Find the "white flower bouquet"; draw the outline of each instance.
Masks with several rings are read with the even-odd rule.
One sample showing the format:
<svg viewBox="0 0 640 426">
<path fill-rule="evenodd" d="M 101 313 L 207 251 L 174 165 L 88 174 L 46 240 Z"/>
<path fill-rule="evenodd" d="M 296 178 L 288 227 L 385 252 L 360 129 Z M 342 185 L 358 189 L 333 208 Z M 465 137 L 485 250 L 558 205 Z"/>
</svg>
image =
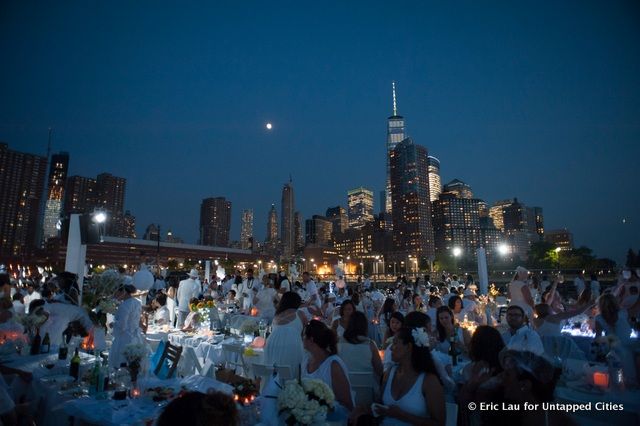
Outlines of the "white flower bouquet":
<svg viewBox="0 0 640 426">
<path fill-rule="evenodd" d="M 254 334 L 258 332 L 259 330 L 258 323 L 257 325 L 256 321 L 250 320 L 245 320 L 241 326 L 239 331 L 243 334 Z"/>
<path fill-rule="evenodd" d="M 130 344 L 125 347 L 123 353 L 126 359 L 128 364 L 136 363 L 140 363 L 140 361 L 148 355 L 147 349 L 144 345 L 140 344 Z"/>
<path fill-rule="evenodd" d="M 103 313 L 110 314 L 115 314 L 116 311 L 118 306 L 117 301 L 112 298 L 101 299 L 96 309 Z"/>
<path fill-rule="evenodd" d="M 300 384 L 297 380 L 291 380 L 287 382 L 278 397 L 278 406 L 279 412 L 287 425 L 312 425 L 324 423 L 328 412 L 333 406 L 335 399 L 333 392 L 325 383 L 319 380 L 311 379 L 303 379 Z"/>
</svg>

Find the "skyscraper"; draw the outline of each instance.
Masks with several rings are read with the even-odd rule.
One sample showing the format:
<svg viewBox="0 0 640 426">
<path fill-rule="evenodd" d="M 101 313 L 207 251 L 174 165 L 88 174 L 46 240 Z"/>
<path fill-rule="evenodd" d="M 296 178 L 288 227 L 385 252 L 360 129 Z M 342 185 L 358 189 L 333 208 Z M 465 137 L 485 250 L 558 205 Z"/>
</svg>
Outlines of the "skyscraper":
<svg viewBox="0 0 640 426">
<path fill-rule="evenodd" d="M 437 200 L 439 195 L 442 191 L 442 187 L 440 173 L 440 161 L 436 158 L 432 156 L 428 156 L 428 175 L 430 191 L 430 201 L 433 202 Z"/>
<path fill-rule="evenodd" d="M 363 187 L 360 187 L 355 189 L 348 191 L 348 213 L 349 227 L 356 229 L 364 227 L 368 222 L 372 222 L 374 218 L 374 209 L 373 205 L 374 201 L 373 192 Z"/>
<path fill-rule="evenodd" d="M 304 248 L 305 244 L 305 233 L 303 228 L 304 224 L 301 213 L 297 210 L 294 215 L 295 239 L 295 253 Z"/>
<path fill-rule="evenodd" d="M 295 247 L 295 232 L 294 215 L 295 211 L 294 200 L 294 194 L 291 180 L 285 184 L 282 191 L 281 210 L 281 237 L 283 249 L 283 256 L 288 259 L 292 257 Z"/>
<path fill-rule="evenodd" d="M 479 208 L 480 200 L 460 197 L 450 192 L 444 192 L 432 204 L 434 236 L 436 252 L 451 255 L 450 250 L 454 247 L 460 247 L 465 255 L 474 255 L 481 241 Z"/>
<path fill-rule="evenodd" d="M 413 143 L 412 139 L 408 138 L 397 145 L 390 155 L 391 173 L 391 189 L 393 205 L 392 209 L 393 225 L 393 244 L 396 252 L 419 257 L 432 257 L 435 253 L 433 231 L 431 220 L 431 204 L 429 200 L 429 192 L 427 148 Z"/>
<path fill-rule="evenodd" d="M 200 244 L 205 245 L 221 247 L 229 247 L 229 240 L 231 220 L 231 202 L 222 197 L 208 198 L 203 200 L 201 205 L 200 222 Z"/>
<path fill-rule="evenodd" d="M 508 200 L 503 200 L 495 202 L 489 210 L 489 216 L 493 221 L 495 227 L 503 232 L 505 230 L 504 219 L 504 214 L 503 209 L 511 205 L 513 200 L 507 199 Z"/>
<path fill-rule="evenodd" d="M 326 210 L 326 216 L 332 223 L 332 234 L 334 237 L 346 231 L 349 226 L 348 217 L 346 209 L 340 206 L 332 207 Z"/>
<path fill-rule="evenodd" d="M 8 145 L 0 142 L 0 259 L 6 260 L 15 259 L 19 260 L 30 253 L 33 248 L 39 245 L 40 241 L 36 241 L 40 209 L 47 167 L 47 158 L 41 156 L 9 150 Z"/>
<path fill-rule="evenodd" d="M 97 204 L 97 194 L 96 181 L 95 179 L 79 176 L 72 176 L 67 179 L 64 200 L 64 214 L 67 215 L 74 213 L 82 213 L 91 211 Z"/>
<path fill-rule="evenodd" d="M 331 240 L 331 236 L 333 225 L 329 219 L 323 216 L 315 215 L 310 219 L 306 220 L 305 224 L 306 236 L 306 244 L 314 244 L 324 246 L 328 246 Z"/>
<path fill-rule="evenodd" d="M 65 192 L 65 186 L 68 170 L 69 155 L 65 152 L 52 155 L 51 160 L 48 179 L 47 199 L 45 204 L 43 228 L 43 240 L 45 241 L 49 238 L 54 237 L 58 235 L 57 225 L 62 213 L 62 205 Z"/>
<path fill-rule="evenodd" d="M 444 193 L 453 193 L 456 197 L 460 198 L 473 199 L 473 193 L 470 186 L 459 179 L 455 179 L 450 182 L 444 185 L 442 191 Z"/>
<path fill-rule="evenodd" d="M 267 232 L 266 242 L 271 243 L 276 243 L 278 239 L 278 221 L 276 209 L 274 204 L 272 204 L 268 215 Z"/>
<path fill-rule="evenodd" d="M 391 153 L 399 143 L 405 139 L 405 125 L 404 118 L 398 115 L 397 112 L 396 95 L 395 82 L 392 83 L 393 111 L 392 116 L 388 117 L 387 130 L 387 139 L 386 144 L 387 150 L 386 167 L 386 185 L 385 210 L 388 214 L 392 212 L 392 190 L 390 175 L 390 157 Z"/>
<path fill-rule="evenodd" d="M 240 240 L 242 249 L 252 249 L 253 233 L 253 228 L 254 214 L 252 209 L 246 209 L 242 211 L 241 224 L 241 233 Z"/>
</svg>

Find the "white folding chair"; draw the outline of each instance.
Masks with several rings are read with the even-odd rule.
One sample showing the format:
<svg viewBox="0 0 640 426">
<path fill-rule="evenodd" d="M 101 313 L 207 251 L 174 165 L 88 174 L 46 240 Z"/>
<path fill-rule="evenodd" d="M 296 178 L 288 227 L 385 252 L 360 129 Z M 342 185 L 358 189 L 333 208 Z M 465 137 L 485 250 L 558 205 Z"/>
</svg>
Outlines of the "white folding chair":
<svg viewBox="0 0 640 426">
<path fill-rule="evenodd" d="M 457 425 L 457 421 L 458 405 L 455 403 L 451 403 L 447 402 L 446 405 L 446 426 L 455 426 Z"/>
<path fill-rule="evenodd" d="M 184 346 L 182 361 L 179 365 L 178 368 L 180 375 L 184 376 L 188 376 L 192 375 L 196 373 L 201 374 L 202 369 L 202 365 L 196 353 L 194 348 L 190 346 Z"/>
<path fill-rule="evenodd" d="M 373 373 L 369 372 L 349 372 L 348 375 L 352 390 L 355 394 L 355 404 L 369 406 L 374 401 L 374 390 Z"/>
<path fill-rule="evenodd" d="M 268 365 L 256 363 L 252 363 L 251 367 L 254 378 L 260 378 L 260 391 L 264 390 L 264 387 L 271 377 L 277 374 L 280 378 L 281 382 L 283 383 L 287 380 L 293 379 L 294 375 L 291 366 L 286 366 Z"/>
<path fill-rule="evenodd" d="M 223 351 L 223 355 L 225 360 L 225 364 L 228 369 L 232 367 L 235 373 L 244 375 L 248 374 L 248 367 L 245 361 L 244 356 L 244 347 L 239 344 L 222 344 Z M 239 367 L 241 371 L 237 371 Z"/>
</svg>

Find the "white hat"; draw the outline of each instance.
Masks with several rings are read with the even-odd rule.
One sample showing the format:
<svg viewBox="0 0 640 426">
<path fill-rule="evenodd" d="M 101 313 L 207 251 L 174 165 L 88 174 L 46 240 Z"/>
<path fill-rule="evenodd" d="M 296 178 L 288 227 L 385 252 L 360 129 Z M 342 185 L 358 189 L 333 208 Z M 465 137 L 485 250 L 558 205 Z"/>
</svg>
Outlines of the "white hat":
<svg viewBox="0 0 640 426">
<path fill-rule="evenodd" d="M 199 274 L 197 270 L 195 269 L 191 269 L 191 270 L 188 274 L 189 277 L 195 279 L 199 277 Z"/>
<path fill-rule="evenodd" d="M 516 268 L 516 272 L 519 273 L 528 273 L 529 271 L 525 268 L 521 266 L 519 266 Z"/>
</svg>

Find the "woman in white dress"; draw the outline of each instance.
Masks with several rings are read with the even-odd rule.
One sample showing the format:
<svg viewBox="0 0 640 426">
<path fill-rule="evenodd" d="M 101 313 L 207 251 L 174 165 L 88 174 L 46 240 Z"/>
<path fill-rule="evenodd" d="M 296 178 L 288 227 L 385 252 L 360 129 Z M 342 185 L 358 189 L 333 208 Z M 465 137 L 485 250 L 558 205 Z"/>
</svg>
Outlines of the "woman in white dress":
<svg viewBox="0 0 640 426">
<path fill-rule="evenodd" d="M 392 367 L 383 380 L 382 406 L 377 406 L 375 415 L 384 416 L 382 425 L 402 425 L 425 424 L 444 425 L 446 420 L 445 397 L 443 388 L 438 378 L 438 374 L 430 352 L 428 334 L 426 329 L 422 327 L 410 328 L 404 327 L 396 334 L 392 348 L 392 354 L 393 362 L 397 364 Z"/>
<path fill-rule="evenodd" d="M 530 289 L 527 283 L 528 275 L 528 271 L 519 265 L 516 269 L 516 274 L 508 287 L 508 296 L 510 299 L 510 304 L 519 306 L 522 308 L 529 319 L 533 318 L 534 299 L 531 294 Z"/>
<path fill-rule="evenodd" d="M 356 311 L 352 316 L 342 338 L 338 340 L 338 353 L 340 357 L 349 367 L 351 371 L 374 373 L 376 377 L 375 383 L 379 383 L 382 376 L 383 370 L 382 362 L 376 344 L 372 340 L 367 337 L 368 329 L 368 322 L 366 317 L 362 312 Z"/>
<path fill-rule="evenodd" d="M 345 415 L 353 409 L 354 405 L 348 374 L 348 370 L 344 362 L 337 354 L 337 341 L 335 333 L 319 320 L 311 320 L 304 330 L 303 337 L 303 346 L 310 356 L 304 359 L 302 366 L 301 377 L 321 380 L 329 386 L 334 392 L 337 412 Z"/>
<path fill-rule="evenodd" d="M 458 326 L 455 320 L 453 312 L 449 308 L 448 306 L 441 306 L 437 311 L 437 316 L 438 320 L 436 325 L 437 337 L 438 342 L 435 349 L 448 355 L 451 344 L 451 339 L 453 338 L 455 342 L 456 348 L 459 354 L 466 353 L 469 345 L 470 335 L 467 330 Z"/>
<path fill-rule="evenodd" d="M 277 299 L 277 293 L 268 275 L 265 274 L 262 278 L 263 287 L 258 292 L 254 298 L 254 305 L 258 308 L 258 312 L 261 318 L 271 322 L 275 314 L 275 303 Z"/>
<path fill-rule="evenodd" d="M 290 366 L 293 373 L 297 373 L 302 362 L 303 358 L 303 347 L 301 339 L 302 331 L 308 320 L 299 308 L 301 304 L 301 297 L 295 292 L 285 292 L 276 310 L 272 325 L 272 331 L 267 339 L 264 354 L 265 364 L 269 366 L 275 365 L 282 366 Z"/>
<path fill-rule="evenodd" d="M 137 290 L 131 285 L 123 285 L 115 293 L 116 298 L 121 301 L 115 314 L 113 326 L 113 343 L 109 355 L 109 368 L 118 368 L 122 363 L 126 363 L 126 359 L 124 356 L 125 347 L 130 344 L 144 344 L 142 333 L 140 327 L 140 322 L 142 310 L 140 301 L 131 295 Z"/>
<path fill-rule="evenodd" d="M 347 299 L 340 305 L 339 312 L 339 318 L 335 319 L 332 324 L 331 328 L 339 339 L 341 337 L 348 326 L 349 320 L 352 315 L 356 310 L 355 304 L 349 299 Z"/>
</svg>

